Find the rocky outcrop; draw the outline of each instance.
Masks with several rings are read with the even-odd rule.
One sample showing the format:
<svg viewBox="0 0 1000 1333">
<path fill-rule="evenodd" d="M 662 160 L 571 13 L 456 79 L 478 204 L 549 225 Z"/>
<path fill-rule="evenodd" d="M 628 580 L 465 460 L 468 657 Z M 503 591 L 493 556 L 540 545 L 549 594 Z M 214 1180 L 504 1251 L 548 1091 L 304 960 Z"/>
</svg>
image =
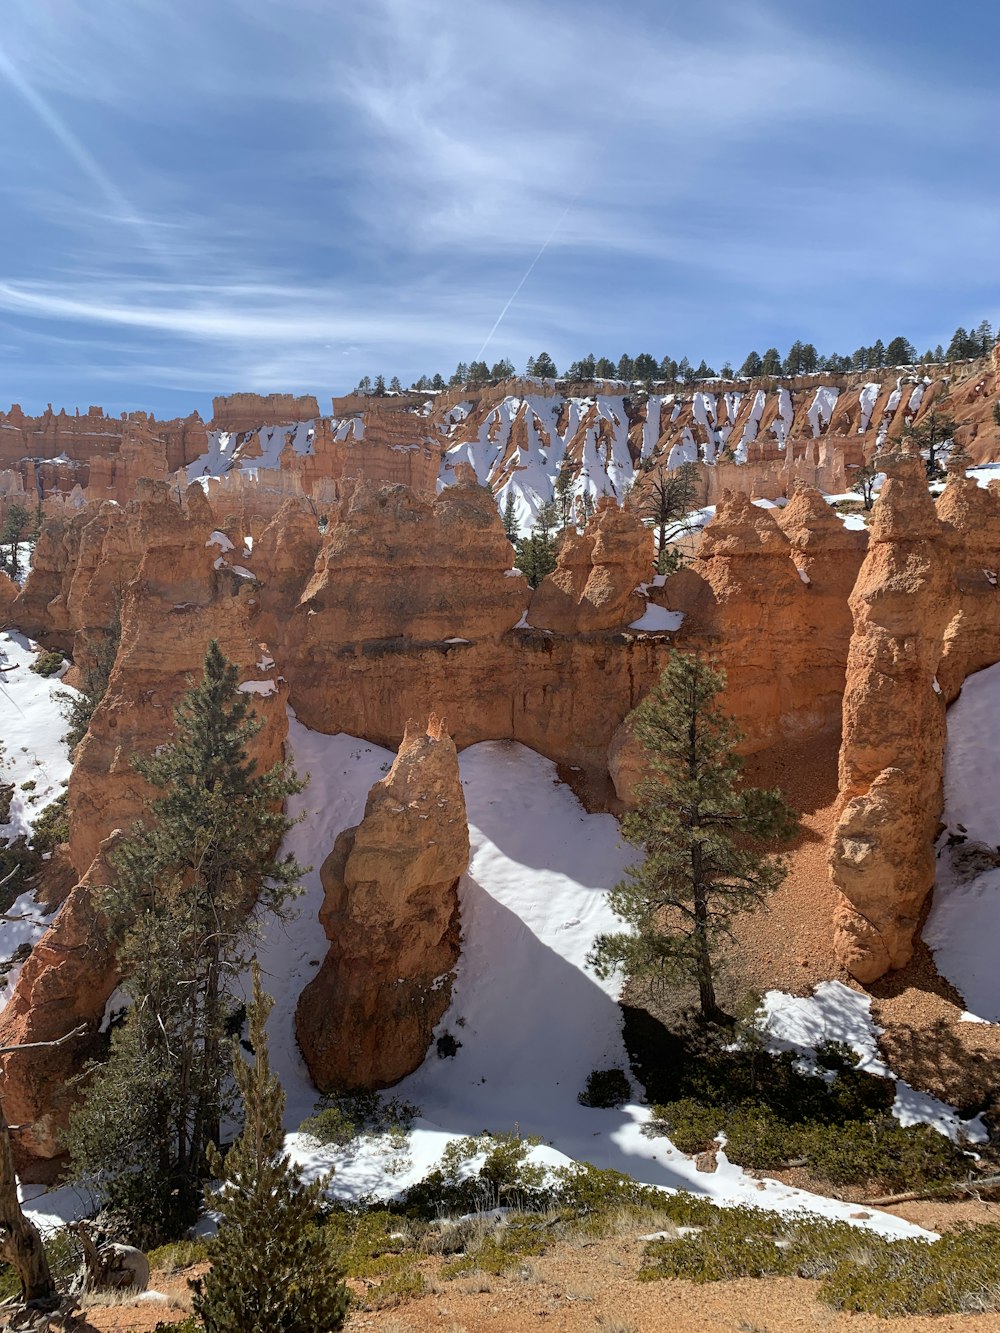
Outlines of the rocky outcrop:
<svg viewBox="0 0 1000 1333">
<path fill-rule="evenodd" d="M 652 576 L 653 532 L 634 515 L 619 508 L 612 498 L 604 497 L 582 533 L 570 532 L 564 539 L 558 554 L 556 570 L 545 578 L 532 593 L 527 616 L 533 626 L 562 633 L 585 633 L 617 628 L 641 617 L 646 607 L 643 598 L 636 591 L 637 585 L 646 583 Z"/>
<path fill-rule="evenodd" d="M 936 677 L 946 631 L 954 612 L 954 573 L 951 532 L 936 516 L 920 457 L 897 455 L 883 460 L 887 478 L 873 516 L 869 549 L 850 602 L 854 625 L 848 658 L 839 773 L 839 815 L 831 842 L 830 875 L 841 895 L 835 918 L 835 947 L 842 964 L 864 983 L 908 962 L 919 915 L 934 878 L 933 839 L 940 811 L 946 703 Z"/>
<path fill-rule="evenodd" d="M 78 1093 L 73 1078 L 88 1057 L 97 1055 L 100 1041 L 95 1032 L 118 979 L 113 954 L 103 941 L 100 915 L 95 901 L 102 887 L 113 881 L 106 857 L 116 839 L 107 840 L 23 965 L 11 997 L 0 1015 L 0 1046 L 56 1041 L 83 1024 L 85 1030 L 79 1037 L 62 1045 L 10 1054 L 3 1061 L 3 1108 L 8 1122 L 24 1126 L 16 1139 L 23 1178 L 33 1180 L 50 1178 L 49 1164 L 65 1152 L 59 1135 Z"/>
<path fill-rule="evenodd" d="M 401 638 L 419 641 L 443 641 L 452 638 L 475 639 L 504 632 L 520 620 L 529 599 L 524 577 L 513 571 L 513 553 L 491 493 L 478 485 L 470 468 L 432 502 L 403 487 L 360 483 L 327 533 L 313 576 L 302 594 L 296 630 L 306 641 L 334 644 Z"/>
<path fill-rule="evenodd" d="M 362 823 L 341 833 L 321 870 L 325 899 L 319 916 L 331 945 L 319 973 L 302 993 L 295 1016 L 299 1043 L 314 1082 L 321 1090 L 388 1087 L 418 1067 L 428 1050 L 434 1028 L 450 1003 L 452 971 L 459 955 L 458 880 L 469 864 L 469 833 L 455 745 L 433 714 L 426 728 L 408 724 L 399 752 L 387 776 L 370 790 Z"/>
</svg>

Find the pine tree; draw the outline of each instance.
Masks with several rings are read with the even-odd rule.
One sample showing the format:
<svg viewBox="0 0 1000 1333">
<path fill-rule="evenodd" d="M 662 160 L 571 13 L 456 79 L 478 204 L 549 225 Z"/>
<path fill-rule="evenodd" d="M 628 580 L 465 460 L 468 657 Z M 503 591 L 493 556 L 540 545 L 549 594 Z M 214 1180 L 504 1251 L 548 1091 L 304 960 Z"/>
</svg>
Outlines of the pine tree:
<svg viewBox="0 0 1000 1333">
<path fill-rule="evenodd" d="M 394 393 L 398 393 L 402 392 L 401 384 L 398 376 L 394 375 L 390 380 L 389 391 Z"/>
<path fill-rule="evenodd" d="M 490 378 L 497 381 L 503 381 L 514 377 L 516 372 L 513 363 L 507 358 L 503 358 L 494 364 L 490 372 Z"/>
<path fill-rule="evenodd" d="M 558 514 L 559 525 L 564 528 L 570 524 L 572 518 L 574 487 L 575 483 L 571 467 L 565 459 L 557 477 L 554 489 L 554 500 Z"/>
<path fill-rule="evenodd" d="M 802 341 L 798 340 L 792 344 L 785 359 L 783 369 L 785 375 L 790 376 L 798 375 L 801 371 L 802 367 L 802 358 L 803 346 Z"/>
<path fill-rule="evenodd" d="M 873 508 L 875 497 L 875 484 L 880 470 L 872 463 L 866 463 L 857 466 L 851 487 L 852 491 L 861 496 L 865 510 L 869 511 Z"/>
<path fill-rule="evenodd" d="M 439 373 L 435 373 L 431 382 L 431 388 L 437 390 L 442 390 L 446 387 L 444 379 Z"/>
<path fill-rule="evenodd" d="M 370 377 L 365 374 L 359 381 L 355 391 L 358 395 L 369 395 L 372 391 L 372 385 Z"/>
<path fill-rule="evenodd" d="M 658 373 L 658 366 L 654 357 L 648 353 L 641 353 L 635 359 L 633 366 L 633 379 L 643 381 L 650 381 L 656 378 Z"/>
<path fill-rule="evenodd" d="M 451 386 L 460 386 L 465 384 L 468 379 L 468 366 L 461 361 L 457 366 L 451 377 L 450 382 Z"/>
<path fill-rule="evenodd" d="M 623 353 L 619 359 L 616 369 L 616 375 L 618 379 L 627 382 L 631 382 L 633 375 L 633 362 L 631 357 L 627 353 Z"/>
<path fill-rule="evenodd" d="M 964 327 L 959 326 L 953 335 L 945 356 L 946 361 L 954 361 L 966 359 L 969 355 L 970 338 Z"/>
<path fill-rule="evenodd" d="M 755 378 L 761 375 L 762 371 L 762 357 L 753 349 L 746 358 L 740 370 L 740 376 L 747 378 Z"/>
<path fill-rule="evenodd" d="M 940 461 L 940 455 L 944 448 L 953 440 L 957 427 L 954 417 L 949 414 L 939 410 L 935 407 L 918 423 L 909 423 L 903 427 L 902 438 L 909 441 L 925 458 L 925 464 L 928 481 L 940 480 L 944 475 L 944 469 Z"/>
<path fill-rule="evenodd" d="M 661 361 L 658 369 L 660 377 L 665 381 L 672 382 L 677 379 L 678 371 L 678 362 L 669 356 L 665 356 Z"/>
<path fill-rule="evenodd" d="M 344 1325 L 350 1299 L 328 1242 L 314 1222 L 326 1185 L 323 1178 L 305 1186 L 284 1154 L 282 1122 L 285 1100 L 281 1085 L 269 1066 L 266 1021 L 273 1003 L 262 990 L 258 964 L 253 960 L 253 998 L 248 1008 L 252 1065 L 241 1058 L 238 1040 L 233 1040 L 232 1065 L 243 1101 L 244 1129 L 224 1160 L 214 1147 L 209 1150 L 212 1173 L 224 1181 L 220 1192 L 208 1196 L 208 1204 L 221 1214 L 210 1271 L 190 1284 L 194 1292 L 193 1306 L 208 1333 L 331 1333 Z"/>
<path fill-rule="evenodd" d="M 688 462 L 672 470 L 661 464 L 649 476 L 649 480 L 644 482 L 641 495 L 631 503 L 633 510 L 654 527 L 656 533 L 657 573 L 666 573 L 669 556 L 668 543 L 690 530 L 689 512 L 694 508 L 699 475 L 697 464 Z"/>
<path fill-rule="evenodd" d="M 892 339 L 885 351 L 885 363 L 890 366 L 896 366 L 911 365 L 915 363 L 917 357 L 916 350 L 905 337 L 899 336 Z"/>
<path fill-rule="evenodd" d="M 98 900 L 131 1004 L 123 1025 L 113 1035 L 109 1060 L 94 1072 L 83 1104 L 73 1116 L 67 1138 L 75 1176 L 91 1185 L 125 1220 L 140 1244 L 182 1231 L 194 1218 L 209 1143 L 218 1143 L 220 1122 L 227 1105 L 228 1067 L 224 1033 L 235 1006 L 230 990 L 255 933 L 252 907 L 278 912 L 304 871 L 289 854 L 277 860 L 274 850 L 292 823 L 280 810 L 285 797 L 303 787 L 282 761 L 260 774 L 246 747 L 263 725 L 251 712 L 251 696 L 237 689 L 238 672 L 213 641 L 206 652 L 202 681 L 191 684 L 175 710 L 176 738 L 153 754 L 134 758 L 134 767 L 161 795 L 151 802 L 152 824 L 137 824 L 110 856 L 115 876 Z"/>
<path fill-rule="evenodd" d="M 994 341 L 991 325 L 988 320 L 983 320 L 976 329 L 974 337 L 978 345 L 977 355 L 982 356 L 989 355 L 992 349 Z"/>
<path fill-rule="evenodd" d="M 516 499 L 512 488 L 508 487 L 503 513 L 503 522 L 505 532 L 509 541 L 516 546 L 519 532 L 519 528 L 516 511 Z"/>
<path fill-rule="evenodd" d="M 30 529 L 31 517 L 28 510 L 20 503 L 14 502 L 7 508 L 0 534 L 0 569 L 5 569 L 11 578 L 17 578 L 19 571 L 19 543 L 27 539 Z"/>
<path fill-rule="evenodd" d="M 516 542 L 517 565 L 532 588 L 537 587 L 544 577 L 556 569 L 556 543 L 552 534 L 558 520 L 556 505 L 549 500 L 540 507 L 530 535 Z"/>
<path fill-rule="evenodd" d="M 771 347 L 765 353 L 762 359 L 761 370 L 761 374 L 767 376 L 776 376 L 782 374 L 782 363 L 780 355 L 777 348 Z"/>
<path fill-rule="evenodd" d="M 549 378 L 553 379 L 557 377 L 557 370 L 554 362 L 548 353 L 544 352 L 534 359 L 534 368 L 533 373 L 535 377 L 542 378 Z"/>
<path fill-rule="evenodd" d="M 374 396 L 380 397 L 385 396 L 386 390 L 385 380 L 383 374 L 378 374 L 375 378 L 373 389 Z"/>
<path fill-rule="evenodd" d="M 725 1018 L 715 995 L 714 954 L 734 915 L 762 903 L 785 877 L 785 865 L 766 856 L 762 844 L 788 838 L 795 831 L 795 817 L 777 791 L 738 787 L 741 762 L 734 748 L 742 737 L 715 701 L 725 685 L 725 676 L 696 653 L 674 653 L 657 684 L 632 715 L 634 733 L 644 752 L 649 776 L 637 785 L 637 809 L 623 818 L 623 832 L 630 843 L 645 850 L 645 860 L 630 867 L 609 898 L 613 910 L 634 932 L 599 935 L 589 960 L 602 979 L 619 969 L 658 999 L 680 980 L 692 979 L 697 983 L 702 1014 L 711 1022 Z"/>
</svg>

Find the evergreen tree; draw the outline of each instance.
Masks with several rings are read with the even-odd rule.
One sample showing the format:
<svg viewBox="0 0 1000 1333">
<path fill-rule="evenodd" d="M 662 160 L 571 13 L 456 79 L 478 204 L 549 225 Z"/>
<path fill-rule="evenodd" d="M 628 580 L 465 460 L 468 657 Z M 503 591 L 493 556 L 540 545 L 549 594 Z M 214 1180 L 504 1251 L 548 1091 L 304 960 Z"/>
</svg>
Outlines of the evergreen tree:
<svg viewBox="0 0 1000 1333">
<path fill-rule="evenodd" d="M 468 372 L 468 379 L 471 384 L 480 385 L 486 382 L 489 378 L 489 369 L 484 360 L 475 360 L 469 365 Z"/>
<path fill-rule="evenodd" d="M 869 367 L 880 368 L 885 367 L 886 361 L 886 351 L 882 340 L 878 339 L 874 345 L 869 349 Z"/>
<path fill-rule="evenodd" d="M 468 367 L 464 362 L 459 362 L 450 380 L 451 386 L 460 386 L 465 384 L 468 379 Z"/>
<path fill-rule="evenodd" d="M 747 378 L 756 378 L 762 374 L 762 357 L 754 350 L 749 353 L 740 369 L 740 376 Z"/>
<path fill-rule="evenodd" d="M 672 357 L 666 356 L 661 360 L 659 367 L 659 376 L 666 381 L 671 382 L 676 380 L 678 373 L 678 363 Z"/>
<path fill-rule="evenodd" d="M 528 358 L 526 365 L 525 372 L 526 377 L 535 377 L 535 359 L 533 356 Z"/>
<path fill-rule="evenodd" d="M 689 514 L 695 504 L 699 473 L 697 464 L 689 462 L 670 470 L 665 465 L 658 466 L 643 485 L 642 492 L 638 499 L 633 498 L 632 508 L 639 516 L 652 525 L 656 533 L 657 573 L 666 573 L 669 558 L 668 543 L 690 530 Z"/>
<path fill-rule="evenodd" d="M 703 358 L 694 373 L 693 378 L 699 380 L 711 379 L 716 377 L 716 373 Z"/>
<path fill-rule="evenodd" d="M 627 353 L 623 353 L 619 359 L 616 369 L 616 377 L 620 380 L 627 382 L 631 382 L 633 375 L 633 362 L 631 357 Z"/>
<path fill-rule="evenodd" d="M 964 360 L 970 356 L 970 337 L 964 327 L 960 326 L 953 335 L 945 356 L 946 361 Z"/>
<path fill-rule="evenodd" d="M 0 569 L 4 569 L 11 578 L 17 578 L 19 573 L 19 543 L 28 539 L 31 527 L 31 516 L 27 508 L 15 501 L 7 509 L 0 532 Z"/>
<path fill-rule="evenodd" d="M 547 501 L 540 507 L 530 535 L 516 542 L 517 565 L 532 588 L 537 587 L 544 577 L 556 568 L 556 543 L 552 534 L 558 520 L 557 506 L 551 501 Z"/>
<path fill-rule="evenodd" d="M 577 498 L 577 509 L 579 516 L 580 525 L 585 527 L 595 513 L 595 504 L 593 495 L 589 489 L 585 489 Z"/>
<path fill-rule="evenodd" d="M 386 390 L 384 375 L 380 374 L 375 377 L 373 390 L 373 394 L 378 397 L 385 396 Z"/>
<path fill-rule="evenodd" d="M 870 349 L 866 347 L 859 347 L 855 352 L 852 359 L 852 369 L 856 371 L 862 371 L 868 369 L 870 365 Z"/>
<path fill-rule="evenodd" d="M 933 356 L 936 363 L 943 363 L 945 359 L 945 353 L 941 344 L 939 343 L 934 350 Z"/>
<path fill-rule="evenodd" d="M 724 1018 L 714 991 L 714 953 L 735 914 L 761 904 L 785 877 L 785 866 L 765 856 L 762 845 L 789 838 L 795 828 L 795 817 L 777 791 L 738 787 L 740 760 L 734 748 L 742 737 L 715 701 L 725 685 L 725 676 L 696 654 L 674 652 L 658 683 L 632 715 L 634 733 L 643 749 L 650 776 L 637 786 L 638 809 L 623 818 L 623 832 L 630 843 L 646 850 L 645 860 L 630 867 L 609 896 L 613 910 L 634 932 L 599 935 L 589 960 L 602 979 L 619 969 L 656 998 L 683 978 L 696 981 L 702 1014 L 711 1022 Z"/>
<path fill-rule="evenodd" d="M 534 359 L 534 369 L 533 373 L 536 377 L 553 379 L 557 377 L 557 370 L 554 362 L 548 353 L 544 352 Z"/>
<path fill-rule="evenodd" d="M 776 376 L 782 374 L 782 363 L 780 355 L 776 348 L 770 347 L 765 353 L 762 359 L 761 370 L 761 374 L 765 376 Z"/>
<path fill-rule="evenodd" d="M 398 376 L 394 375 L 390 380 L 389 389 L 390 392 L 398 393 L 402 393 L 402 387 Z"/>
<path fill-rule="evenodd" d="M 885 363 L 890 366 L 912 365 L 916 362 L 917 356 L 916 350 L 905 337 L 899 336 L 891 340 L 885 351 Z"/>
<path fill-rule="evenodd" d="M 633 366 L 633 378 L 642 381 L 650 381 L 656 378 L 658 373 L 658 366 L 654 357 L 648 353 L 641 353 L 635 359 Z"/>
<path fill-rule="evenodd" d="M 798 375 L 801 371 L 802 367 L 802 359 L 803 345 L 801 341 L 797 340 L 790 348 L 783 365 L 783 371 L 785 375 L 790 376 Z"/>
<path fill-rule="evenodd" d="M 678 376 L 683 383 L 688 384 L 692 383 L 696 377 L 696 373 L 686 355 L 678 365 Z"/>
<path fill-rule="evenodd" d="M 509 541 L 516 547 L 519 530 L 516 509 L 516 500 L 512 487 L 508 487 L 503 513 L 503 522 L 505 532 Z"/>
<path fill-rule="evenodd" d="M 726 380 L 732 380 L 734 376 L 733 368 L 728 358 L 723 364 L 720 370 L 720 376 Z"/>
<path fill-rule="evenodd" d="M 435 373 L 431 382 L 430 388 L 440 391 L 443 390 L 446 386 L 443 376 L 439 373 Z"/>
<path fill-rule="evenodd" d="M 616 377 L 616 369 L 615 365 L 609 358 L 601 357 L 595 364 L 595 378 L 609 379 Z"/>
<path fill-rule="evenodd" d="M 366 396 L 372 392 L 372 383 L 370 377 L 366 375 L 360 379 L 355 392 Z"/>
<path fill-rule="evenodd" d="M 224 1182 L 219 1193 L 207 1195 L 208 1206 L 219 1210 L 220 1220 L 209 1272 L 192 1283 L 194 1309 L 209 1333 L 331 1333 L 344 1325 L 350 1297 L 328 1243 L 315 1221 L 324 1194 L 324 1178 L 304 1186 L 283 1150 L 284 1092 L 269 1065 L 266 1020 L 274 1002 L 263 993 L 257 961 L 253 962 L 253 998 L 248 1009 L 252 1065 L 242 1059 L 238 1040 L 233 1039 L 232 1066 L 243 1102 L 244 1129 L 224 1160 L 214 1146 L 209 1149 L 211 1171 Z"/>
<path fill-rule="evenodd" d="M 993 347 L 994 339 L 991 326 L 989 320 L 983 320 L 976 329 L 974 337 L 978 346 L 977 355 L 982 356 L 989 355 Z"/>
<path fill-rule="evenodd" d="M 503 381 L 514 377 L 516 372 L 513 363 L 507 358 L 503 358 L 494 364 L 490 372 L 490 378 L 497 381 Z"/>
<path fill-rule="evenodd" d="M 182 1232 L 195 1217 L 208 1144 L 219 1142 L 220 1120 L 226 1109 L 229 1068 L 224 1035 L 235 1006 L 230 990 L 255 933 L 253 907 L 278 912 L 303 872 L 292 856 L 276 859 L 274 850 L 292 823 L 280 810 L 285 797 L 303 787 L 282 761 L 260 774 L 246 747 L 263 725 L 251 712 L 250 696 L 237 689 L 238 672 L 213 641 L 206 652 L 202 681 L 191 684 L 175 710 L 176 738 L 153 754 L 134 758 L 134 768 L 161 794 L 149 805 L 155 823 L 137 824 L 110 855 L 115 881 L 101 893 L 98 901 L 131 1004 L 123 1024 L 113 1033 L 109 1060 L 94 1071 L 82 1105 L 73 1116 L 67 1138 L 75 1177 L 90 1184 L 142 1244 Z"/>
<path fill-rule="evenodd" d="M 554 500 L 557 511 L 559 525 L 564 528 L 568 526 L 572 519 L 574 491 L 574 480 L 571 467 L 565 459 L 556 480 L 554 491 Z"/>
<path fill-rule="evenodd" d="M 810 343 L 802 344 L 800 359 L 800 373 L 805 374 L 813 374 L 818 368 L 818 354 L 814 345 Z"/>
</svg>

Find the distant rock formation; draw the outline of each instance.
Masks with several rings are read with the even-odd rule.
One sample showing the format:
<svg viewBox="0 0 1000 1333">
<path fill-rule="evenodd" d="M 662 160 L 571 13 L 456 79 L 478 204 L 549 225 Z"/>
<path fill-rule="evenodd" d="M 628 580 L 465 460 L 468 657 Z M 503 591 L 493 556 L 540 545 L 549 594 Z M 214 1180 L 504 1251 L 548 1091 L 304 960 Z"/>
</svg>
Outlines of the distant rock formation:
<svg viewBox="0 0 1000 1333">
<path fill-rule="evenodd" d="M 370 790 L 362 823 L 341 833 L 320 871 L 325 895 L 320 918 L 331 945 L 320 971 L 300 996 L 296 1018 L 298 1039 L 313 1080 L 321 1090 L 388 1087 L 415 1069 L 426 1056 L 433 1030 L 450 1003 L 452 971 L 459 956 L 458 880 L 469 862 L 469 831 L 455 745 L 433 713 L 425 729 L 409 722 L 396 758 L 387 776 Z"/>
<path fill-rule="evenodd" d="M 637 586 L 652 580 L 653 531 L 632 513 L 620 509 L 612 498 L 604 497 L 582 533 L 571 532 L 564 537 L 558 553 L 556 570 L 543 579 L 531 596 L 527 619 L 534 627 L 565 633 L 583 633 L 619 628 L 642 616 L 646 601 L 636 593 Z"/>
</svg>

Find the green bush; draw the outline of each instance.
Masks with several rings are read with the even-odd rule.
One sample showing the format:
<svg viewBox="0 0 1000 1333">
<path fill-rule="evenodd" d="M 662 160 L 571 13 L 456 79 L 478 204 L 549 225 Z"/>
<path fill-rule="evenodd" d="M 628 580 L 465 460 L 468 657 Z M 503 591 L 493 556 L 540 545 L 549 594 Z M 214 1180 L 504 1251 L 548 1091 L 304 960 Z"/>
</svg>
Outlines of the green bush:
<svg viewBox="0 0 1000 1333">
<path fill-rule="evenodd" d="M 201 1240 L 182 1240 L 165 1244 L 149 1251 L 147 1256 L 152 1270 L 163 1270 L 169 1273 L 187 1268 L 209 1259 L 211 1255 L 211 1243 Z"/>
<path fill-rule="evenodd" d="M 31 844 L 34 851 L 39 855 L 53 851 L 57 845 L 68 841 L 69 837 L 68 794 L 64 791 L 45 807 L 38 816 L 34 823 L 31 836 Z"/>
<path fill-rule="evenodd" d="M 60 651 L 41 651 L 28 669 L 44 677 L 50 677 L 58 673 L 66 659 Z"/>
<path fill-rule="evenodd" d="M 355 1092 L 325 1095 L 317 1105 L 315 1113 L 300 1124 L 300 1132 L 311 1135 L 324 1145 L 345 1146 L 363 1134 L 379 1134 L 408 1129 L 412 1122 L 420 1113 L 420 1107 L 397 1098 L 388 1098 L 377 1092 L 363 1090 Z"/>
<path fill-rule="evenodd" d="M 578 1103 L 588 1107 L 605 1109 L 620 1107 L 631 1099 L 632 1093 L 630 1082 L 621 1067 L 602 1070 L 594 1070 L 588 1075 L 584 1090 L 578 1094 Z"/>
<path fill-rule="evenodd" d="M 528 1161 L 529 1151 L 541 1141 L 535 1137 L 522 1138 L 514 1133 L 493 1135 L 488 1133 L 452 1141 L 443 1152 L 439 1166 L 406 1192 L 403 1198 L 403 1209 L 408 1215 L 430 1219 L 456 1213 L 465 1213 L 507 1207 L 522 1211 L 538 1210 L 549 1205 L 553 1197 L 545 1166 Z M 477 1171 L 471 1170 L 471 1163 L 481 1155 L 484 1159 Z"/>
</svg>

